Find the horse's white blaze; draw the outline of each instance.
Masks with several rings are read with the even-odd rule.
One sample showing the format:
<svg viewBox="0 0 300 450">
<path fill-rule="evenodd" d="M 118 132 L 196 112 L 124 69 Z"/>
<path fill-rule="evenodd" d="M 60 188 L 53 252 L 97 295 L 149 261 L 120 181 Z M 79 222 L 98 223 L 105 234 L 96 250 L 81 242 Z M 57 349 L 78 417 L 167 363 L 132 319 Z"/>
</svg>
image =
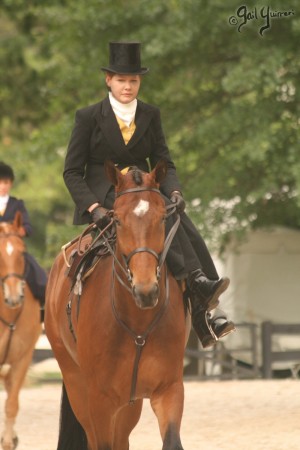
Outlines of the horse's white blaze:
<svg viewBox="0 0 300 450">
<path fill-rule="evenodd" d="M 133 212 L 135 212 L 133 213 L 139 217 L 140 217 L 145 215 L 149 209 L 149 202 L 144 200 L 140 200 L 138 204 L 135 208 Z"/>
<path fill-rule="evenodd" d="M 11 242 L 8 241 L 6 245 L 6 251 L 9 256 L 13 253 L 14 249 L 13 244 L 12 246 Z"/>
</svg>

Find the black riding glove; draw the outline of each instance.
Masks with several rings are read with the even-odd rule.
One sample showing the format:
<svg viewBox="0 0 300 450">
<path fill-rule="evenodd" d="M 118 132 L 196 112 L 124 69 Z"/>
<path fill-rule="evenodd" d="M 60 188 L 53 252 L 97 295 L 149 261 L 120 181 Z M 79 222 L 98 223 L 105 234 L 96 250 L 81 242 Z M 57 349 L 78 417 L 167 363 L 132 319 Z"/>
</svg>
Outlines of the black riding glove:
<svg viewBox="0 0 300 450">
<path fill-rule="evenodd" d="M 176 203 L 176 206 L 178 213 L 183 213 L 186 205 L 182 195 L 179 191 L 173 191 L 170 198 L 171 202 Z"/>
<path fill-rule="evenodd" d="M 96 206 L 98 207 L 94 208 L 90 214 L 91 214 L 92 221 L 97 225 L 97 227 L 101 229 L 106 227 L 110 221 L 110 219 L 107 213 L 108 213 L 108 210 L 100 206 Z"/>
</svg>

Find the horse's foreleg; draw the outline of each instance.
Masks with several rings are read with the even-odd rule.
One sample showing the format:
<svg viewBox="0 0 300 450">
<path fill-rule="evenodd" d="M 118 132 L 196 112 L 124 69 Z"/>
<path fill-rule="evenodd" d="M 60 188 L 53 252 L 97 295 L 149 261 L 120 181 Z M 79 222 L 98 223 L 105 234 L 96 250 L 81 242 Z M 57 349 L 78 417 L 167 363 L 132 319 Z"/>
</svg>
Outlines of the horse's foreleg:
<svg viewBox="0 0 300 450">
<path fill-rule="evenodd" d="M 88 397 L 89 416 L 95 432 L 96 440 L 96 446 L 91 446 L 90 450 L 128 450 L 128 445 L 122 442 L 119 447 L 113 444 L 114 440 L 114 435 L 115 425 L 117 421 L 117 417 L 119 410 L 119 398 L 111 392 L 103 391 L 95 391 L 96 382 L 89 381 L 90 389 Z M 128 435 L 126 440 L 128 443 Z"/>
<path fill-rule="evenodd" d="M 183 450 L 180 438 L 180 432 L 181 420 L 183 412 L 184 390 L 182 382 L 177 382 L 154 394 L 150 400 L 152 408 L 158 419 L 160 431 L 163 442 L 163 450 Z"/>
<path fill-rule="evenodd" d="M 14 448 L 14 440 L 17 441 L 16 431 L 14 430 L 15 420 L 18 410 L 18 397 L 16 400 L 12 398 L 11 391 L 11 384 L 12 374 L 11 369 L 4 379 L 4 384 L 7 396 L 5 402 L 4 411 L 5 415 L 4 424 L 4 429 L 1 438 L 1 445 L 4 450 L 10 450 Z"/>
<path fill-rule="evenodd" d="M 124 407 L 118 412 L 115 423 L 114 430 L 113 449 L 118 450 L 129 450 L 129 436 L 131 432 L 137 424 L 140 418 L 143 404 L 143 400 L 138 400 L 132 405 L 128 405 Z"/>
<path fill-rule="evenodd" d="M 3 450 L 12 450 L 16 448 L 18 440 L 14 427 L 19 408 L 19 393 L 25 378 L 32 356 L 32 352 L 30 351 L 16 364 L 12 366 L 10 371 L 4 379 L 4 385 L 6 390 L 7 396 L 5 403 L 5 415 L 4 430 L 2 434 L 1 443 Z"/>
<path fill-rule="evenodd" d="M 5 410 L 4 429 L 1 438 L 1 445 L 3 450 L 11 450 L 15 449 L 18 443 L 18 438 L 14 429 L 15 422 L 18 410 L 18 398 L 12 398 L 11 393 L 10 395 L 11 390 L 10 385 L 10 374 L 5 378 L 4 383 L 7 394 L 7 399 L 6 397 L 4 412 Z"/>
</svg>

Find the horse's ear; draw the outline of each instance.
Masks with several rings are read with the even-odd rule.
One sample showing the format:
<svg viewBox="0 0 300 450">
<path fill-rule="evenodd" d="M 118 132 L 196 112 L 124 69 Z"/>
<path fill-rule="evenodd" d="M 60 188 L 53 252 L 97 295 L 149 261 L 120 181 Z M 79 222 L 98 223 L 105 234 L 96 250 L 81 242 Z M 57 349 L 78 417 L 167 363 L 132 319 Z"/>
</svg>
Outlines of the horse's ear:
<svg viewBox="0 0 300 450">
<path fill-rule="evenodd" d="M 14 220 L 12 224 L 17 233 L 22 237 L 26 236 L 26 231 L 24 227 L 23 226 L 23 217 L 21 212 L 19 211 L 17 211 L 15 215 Z"/>
<path fill-rule="evenodd" d="M 107 177 L 111 181 L 113 185 L 117 186 L 122 175 L 120 171 L 111 160 L 106 160 L 104 164 L 105 169 Z"/>
<path fill-rule="evenodd" d="M 158 162 L 153 171 L 155 175 L 155 181 L 160 184 L 165 178 L 167 174 L 168 167 L 167 162 L 167 161 L 163 159 Z"/>
<path fill-rule="evenodd" d="M 18 229 L 23 226 L 23 222 L 22 213 L 19 211 L 17 211 L 14 218 L 13 225 Z"/>
</svg>

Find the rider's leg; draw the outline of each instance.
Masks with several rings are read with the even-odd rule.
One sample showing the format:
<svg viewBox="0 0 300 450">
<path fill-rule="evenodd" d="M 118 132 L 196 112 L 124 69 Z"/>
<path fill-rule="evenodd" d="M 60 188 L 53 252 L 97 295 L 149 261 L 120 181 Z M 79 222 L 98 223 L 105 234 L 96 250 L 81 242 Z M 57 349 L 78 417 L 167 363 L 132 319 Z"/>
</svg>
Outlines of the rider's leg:
<svg viewBox="0 0 300 450">
<path fill-rule="evenodd" d="M 192 309 L 192 320 L 193 326 L 201 342 L 204 347 L 214 344 L 217 340 L 235 329 L 234 324 L 226 319 L 226 315 L 222 313 L 222 320 L 217 316 L 212 316 L 208 313 L 219 305 L 219 297 L 227 288 L 229 284 L 229 278 L 219 278 L 212 259 L 204 241 L 188 217 L 183 213 L 181 216 L 181 222 L 169 250 L 167 257 L 167 262 L 170 269 L 176 278 L 181 279 L 186 278 Z M 171 216 L 167 221 L 166 228 L 167 232 L 171 229 L 175 217 Z M 165 203 L 170 203 L 167 199 Z"/>
<path fill-rule="evenodd" d="M 45 272 L 32 255 L 25 253 L 26 268 L 25 269 L 25 279 L 34 297 L 38 300 L 40 304 L 41 314 L 41 323 L 44 319 L 45 293 L 47 280 L 47 276 Z"/>
<path fill-rule="evenodd" d="M 31 290 L 33 295 L 39 302 L 43 309 L 45 302 L 45 290 L 47 281 L 47 277 L 46 273 L 42 268 L 37 262 L 33 256 L 27 253 L 25 255 L 26 265 L 25 274 L 25 278 Z"/>
</svg>

